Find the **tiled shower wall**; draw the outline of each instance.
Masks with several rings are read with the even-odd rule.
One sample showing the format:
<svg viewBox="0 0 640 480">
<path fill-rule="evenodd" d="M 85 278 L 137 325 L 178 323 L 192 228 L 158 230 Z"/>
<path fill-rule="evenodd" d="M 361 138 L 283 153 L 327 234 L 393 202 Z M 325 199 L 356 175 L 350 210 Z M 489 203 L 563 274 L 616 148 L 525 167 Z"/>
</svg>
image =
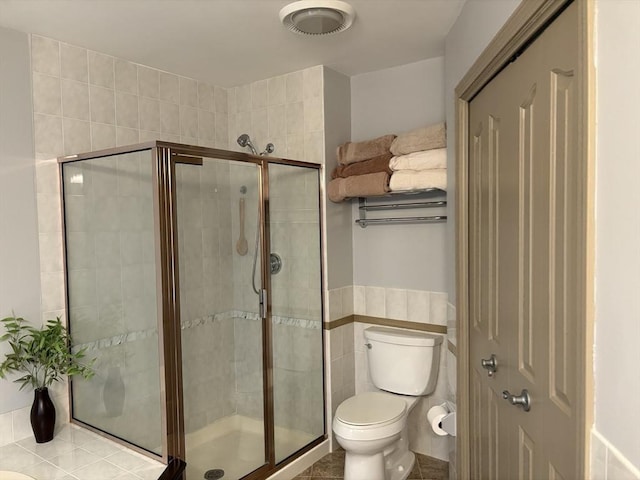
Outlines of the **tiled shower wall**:
<svg viewBox="0 0 640 480">
<path fill-rule="evenodd" d="M 156 139 L 227 148 L 227 103 L 226 90 L 193 80 L 131 63 L 105 55 L 46 38 L 32 35 L 33 94 L 42 294 L 41 306 L 44 319 L 63 314 L 64 301 L 63 287 L 62 232 L 60 220 L 61 211 L 56 156 L 106 148 Z M 112 246 L 134 248 L 128 231 L 112 232 L 117 238 L 110 239 Z M 128 289 L 127 277 L 123 269 L 113 285 L 121 294 Z M 123 265 L 123 255 L 115 255 L 113 267 Z M 106 376 L 99 375 L 95 380 L 106 382 Z M 64 406 L 67 402 L 63 395 L 59 405 Z M 66 420 L 66 415 L 59 415 L 61 423 Z M 134 399 L 129 391 L 130 401 Z"/>
<path fill-rule="evenodd" d="M 235 140 L 240 133 L 249 133 L 257 147 L 262 148 L 269 141 L 276 145 L 275 155 L 324 163 L 323 134 L 322 67 L 317 67 L 235 88 L 226 89 L 140 65 L 32 34 L 32 59 L 36 160 L 41 263 L 42 305 L 43 317 L 64 314 L 62 243 L 59 191 L 56 156 L 113 147 L 156 139 L 221 148 L 239 148 Z M 198 392 L 189 408 L 194 420 L 192 426 L 217 413 L 205 406 L 213 398 L 203 384 L 215 385 L 209 374 L 219 377 L 221 382 L 236 387 L 235 371 L 222 373 L 210 368 L 202 378 L 197 375 L 207 363 L 198 362 L 197 347 L 185 361 L 185 381 Z M 233 238 L 222 238 L 218 232 L 218 256 L 207 249 L 208 242 L 202 243 L 201 260 L 191 257 L 187 263 L 203 265 L 202 284 L 217 281 L 207 273 L 216 268 L 231 270 L 232 239 L 237 237 L 237 210 L 230 210 L 228 194 L 225 205 L 217 204 L 216 208 L 227 212 L 228 227 L 235 218 Z M 218 302 L 236 297 L 235 292 L 218 291 L 218 296 L 201 296 L 198 268 L 195 275 L 184 274 L 190 311 L 182 313 L 190 320 L 212 313 L 209 302 Z M 236 339 L 245 334 L 237 318 L 227 327 L 215 322 L 185 331 L 185 338 L 206 338 L 201 329 L 221 327 L 225 345 L 232 347 Z M 207 231 L 204 216 L 202 228 L 189 224 L 182 233 L 182 245 L 193 243 Z M 206 212 L 207 193 L 221 187 L 208 185 L 197 194 Z M 223 394 L 222 415 L 236 408 L 229 394 Z M 250 227 L 251 212 L 247 207 L 247 237 L 250 243 L 255 230 Z M 65 391 L 62 387 L 58 404 L 64 409 L 66 404 Z M 255 311 L 256 304 L 246 308 L 233 305 L 246 311 Z M 194 340 L 203 349 L 209 350 L 211 345 L 203 345 Z M 247 272 L 247 264 L 237 266 Z M 190 201 L 187 210 L 198 202 Z M 247 255 L 240 260 L 249 264 Z M 233 400 L 241 400 L 234 391 Z"/>
</svg>

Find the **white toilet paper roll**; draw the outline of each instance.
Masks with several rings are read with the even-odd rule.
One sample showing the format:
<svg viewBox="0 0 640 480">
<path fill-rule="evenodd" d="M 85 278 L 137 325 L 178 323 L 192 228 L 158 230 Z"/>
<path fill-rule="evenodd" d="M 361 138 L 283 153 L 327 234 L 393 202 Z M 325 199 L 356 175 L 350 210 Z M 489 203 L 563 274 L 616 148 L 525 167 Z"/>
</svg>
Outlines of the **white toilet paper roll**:
<svg viewBox="0 0 640 480">
<path fill-rule="evenodd" d="M 429 409 L 427 413 L 427 419 L 430 424 L 432 429 L 437 435 L 442 436 L 446 436 L 447 432 L 440 427 L 440 423 L 445 416 L 449 413 L 446 407 L 446 403 L 441 405 L 435 406 Z"/>
</svg>

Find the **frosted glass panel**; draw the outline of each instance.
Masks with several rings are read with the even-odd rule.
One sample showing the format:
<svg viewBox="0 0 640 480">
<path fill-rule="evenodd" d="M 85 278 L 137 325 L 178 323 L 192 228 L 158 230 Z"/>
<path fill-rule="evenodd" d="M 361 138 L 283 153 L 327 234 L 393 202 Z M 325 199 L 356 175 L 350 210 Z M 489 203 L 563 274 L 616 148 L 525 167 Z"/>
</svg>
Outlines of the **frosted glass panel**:
<svg viewBox="0 0 640 480">
<path fill-rule="evenodd" d="M 154 231 L 152 160 L 150 150 L 63 164 L 66 254 L 68 278 L 68 304 L 69 326 L 74 348 L 87 348 L 87 357 L 96 358 L 96 376 L 90 380 L 74 380 L 72 384 L 73 418 L 158 454 L 162 454 L 162 427 L 159 362 Z"/>
<path fill-rule="evenodd" d="M 321 274 L 318 170 L 277 164 L 269 164 L 270 192 L 270 217 L 271 251 L 282 258 L 282 271 L 271 276 L 272 297 L 273 381 L 276 462 L 280 462 L 324 434 L 324 421 L 322 339 Z"/>
</svg>

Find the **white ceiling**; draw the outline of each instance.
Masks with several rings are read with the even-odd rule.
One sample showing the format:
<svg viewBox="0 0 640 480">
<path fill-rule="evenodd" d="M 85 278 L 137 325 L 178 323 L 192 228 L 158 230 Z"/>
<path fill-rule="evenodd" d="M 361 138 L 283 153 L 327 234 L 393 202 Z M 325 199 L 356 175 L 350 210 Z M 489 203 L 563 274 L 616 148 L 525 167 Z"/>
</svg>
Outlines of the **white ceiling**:
<svg viewBox="0 0 640 480">
<path fill-rule="evenodd" d="M 290 0 L 0 0 L 0 26 L 46 36 L 157 68 L 227 87 L 243 84 L 320 64 L 326 65 L 349 76 L 443 55 L 445 36 L 459 14 L 465 0 L 347 0 L 356 10 L 356 21 L 350 29 L 332 36 L 308 37 L 293 34 L 280 24 L 278 12 Z"/>
</svg>

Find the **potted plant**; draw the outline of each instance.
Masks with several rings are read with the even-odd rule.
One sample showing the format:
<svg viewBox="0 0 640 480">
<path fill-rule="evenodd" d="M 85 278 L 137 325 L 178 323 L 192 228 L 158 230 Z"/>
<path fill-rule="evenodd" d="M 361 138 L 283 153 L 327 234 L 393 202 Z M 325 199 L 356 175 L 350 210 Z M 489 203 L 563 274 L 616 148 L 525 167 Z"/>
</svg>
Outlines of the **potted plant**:
<svg viewBox="0 0 640 480">
<path fill-rule="evenodd" d="M 59 317 L 54 320 L 49 320 L 40 328 L 35 328 L 22 318 L 13 316 L 0 320 L 4 325 L 6 332 L 0 339 L 9 343 L 10 349 L 0 367 L 0 378 L 6 378 L 6 374 L 15 372 L 25 374 L 13 381 L 20 384 L 20 390 L 29 387 L 34 389 L 34 398 L 30 418 L 35 438 L 38 443 L 44 443 L 53 439 L 55 423 L 55 408 L 49 396 L 48 387 L 55 381 L 59 381 L 65 376 L 79 375 L 88 379 L 94 375 L 93 365 L 94 359 L 87 364 L 81 363 L 87 349 L 82 349 L 74 353 L 70 348 L 70 337 Z"/>
</svg>

